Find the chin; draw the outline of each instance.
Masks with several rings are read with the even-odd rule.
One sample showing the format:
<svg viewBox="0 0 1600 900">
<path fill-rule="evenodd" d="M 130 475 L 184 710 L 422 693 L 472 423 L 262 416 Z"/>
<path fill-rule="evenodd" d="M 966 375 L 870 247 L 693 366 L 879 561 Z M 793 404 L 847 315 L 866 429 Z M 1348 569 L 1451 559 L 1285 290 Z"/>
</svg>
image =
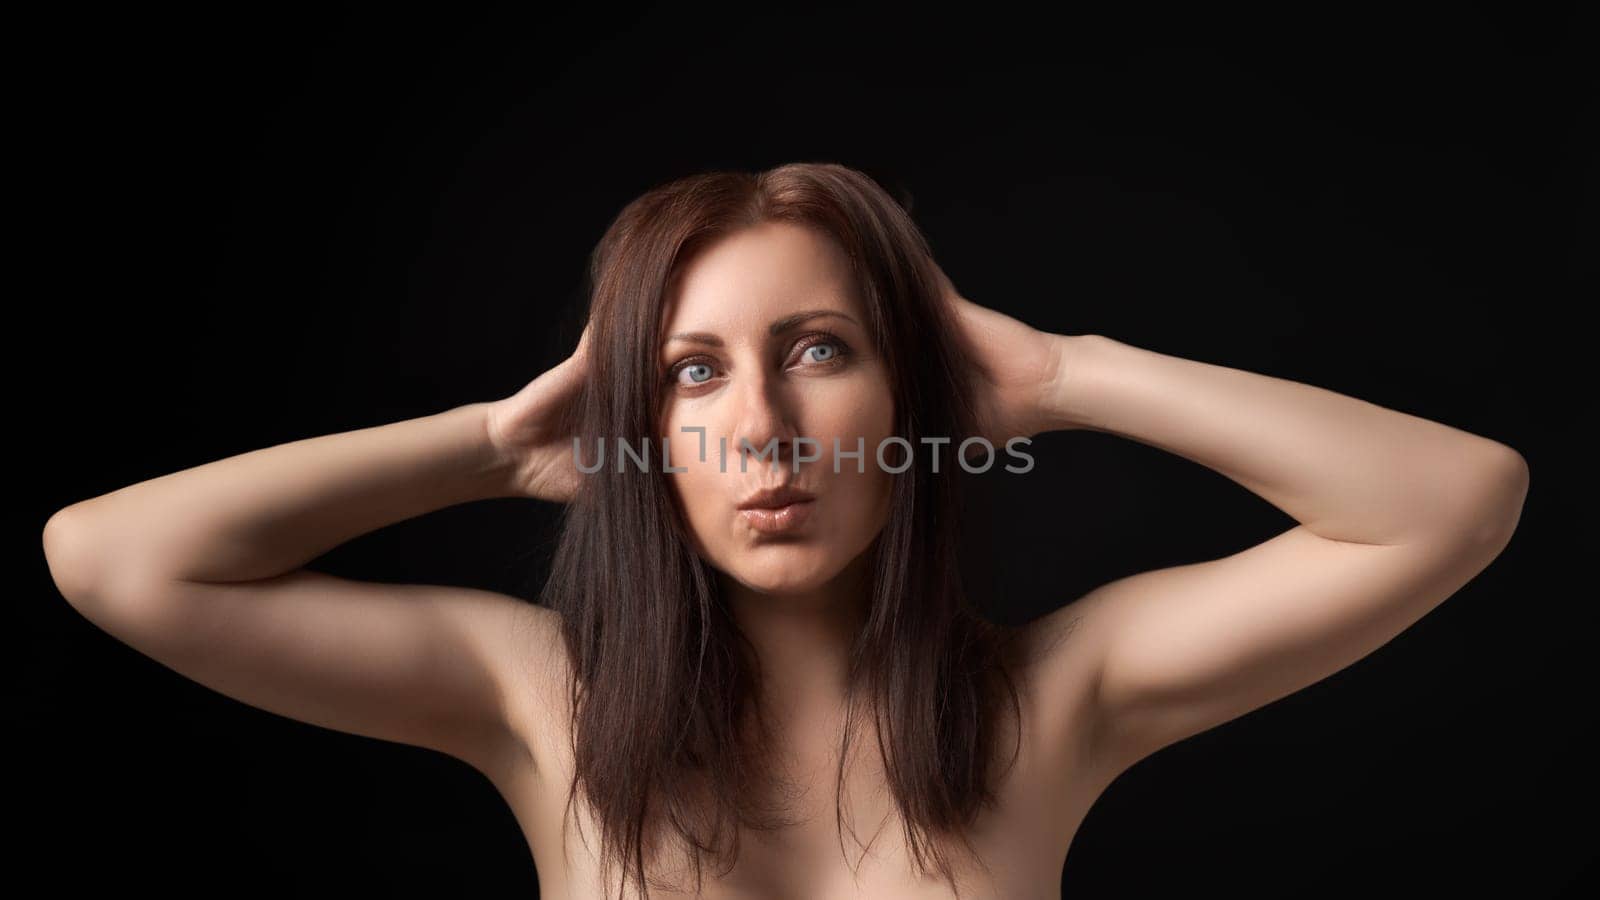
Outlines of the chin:
<svg viewBox="0 0 1600 900">
<path fill-rule="evenodd" d="M 831 559 L 814 546 L 796 543 L 771 543 L 740 551 L 729 567 L 724 568 L 725 573 L 750 589 L 758 592 L 780 594 L 813 591 L 826 585 L 842 569 L 843 561 Z"/>
</svg>

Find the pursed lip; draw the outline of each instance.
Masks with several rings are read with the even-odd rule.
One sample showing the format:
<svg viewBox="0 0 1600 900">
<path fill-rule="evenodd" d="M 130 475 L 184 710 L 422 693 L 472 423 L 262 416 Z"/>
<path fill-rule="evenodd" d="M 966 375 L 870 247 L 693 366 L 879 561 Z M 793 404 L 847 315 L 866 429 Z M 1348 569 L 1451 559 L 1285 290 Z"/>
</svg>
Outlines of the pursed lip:
<svg viewBox="0 0 1600 900">
<path fill-rule="evenodd" d="M 815 495 L 791 486 L 786 485 L 761 490 L 751 495 L 738 505 L 737 509 L 776 509 L 795 503 L 811 501 L 815 499 Z"/>
</svg>

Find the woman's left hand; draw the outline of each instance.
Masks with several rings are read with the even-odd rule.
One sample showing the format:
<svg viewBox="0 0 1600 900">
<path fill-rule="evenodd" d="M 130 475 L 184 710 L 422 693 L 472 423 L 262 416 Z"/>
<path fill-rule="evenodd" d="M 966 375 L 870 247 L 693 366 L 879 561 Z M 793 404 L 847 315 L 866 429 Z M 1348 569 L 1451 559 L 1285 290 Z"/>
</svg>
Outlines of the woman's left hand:
<svg viewBox="0 0 1600 900">
<path fill-rule="evenodd" d="M 1064 346 L 1061 336 L 1041 331 L 1014 318 L 979 305 L 961 296 L 942 270 L 935 264 L 946 301 L 955 309 L 969 353 L 980 368 L 978 402 L 982 434 L 999 449 L 1013 437 L 1028 437 L 1060 427 L 1051 412 L 1059 384 Z"/>
</svg>

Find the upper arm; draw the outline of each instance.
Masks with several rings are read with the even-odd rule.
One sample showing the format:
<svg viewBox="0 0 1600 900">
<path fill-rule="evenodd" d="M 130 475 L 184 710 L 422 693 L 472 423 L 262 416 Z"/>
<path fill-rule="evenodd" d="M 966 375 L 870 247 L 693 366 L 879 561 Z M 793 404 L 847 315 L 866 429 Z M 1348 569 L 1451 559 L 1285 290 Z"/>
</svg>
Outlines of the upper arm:
<svg viewBox="0 0 1600 900">
<path fill-rule="evenodd" d="M 1440 530 L 1435 538 L 1385 546 L 1326 539 L 1301 524 L 1247 549 L 1222 558 L 1139 573 L 1102 585 L 1066 608 L 1075 628 L 1071 647 L 1088 688 L 1093 754 L 1110 772 L 1121 771 L 1154 751 L 1233 719 L 1326 678 L 1384 645 L 1473 578 L 1502 550 L 1517 520 L 1500 502 L 1463 504 L 1459 527 Z"/>
<path fill-rule="evenodd" d="M 188 678 L 252 706 L 332 729 L 436 750 L 462 759 L 485 773 L 525 755 L 514 716 L 521 662 L 529 647 L 545 644 L 526 640 L 533 630 L 547 629 L 553 612 L 495 592 L 460 587 L 364 582 L 302 569 L 273 578 L 239 583 L 202 583 L 162 580 L 131 587 L 119 597 L 73 602 L 88 619 L 120 640 Z"/>
</svg>

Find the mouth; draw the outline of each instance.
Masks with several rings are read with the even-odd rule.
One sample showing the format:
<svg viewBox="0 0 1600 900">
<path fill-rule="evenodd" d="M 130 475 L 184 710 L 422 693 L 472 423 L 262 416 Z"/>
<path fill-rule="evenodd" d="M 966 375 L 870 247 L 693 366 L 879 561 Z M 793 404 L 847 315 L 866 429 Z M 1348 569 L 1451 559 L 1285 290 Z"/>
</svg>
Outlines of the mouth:
<svg viewBox="0 0 1600 900">
<path fill-rule="evenodd" d="M 810 517 L 816 502 L 815 495 L 788 485 L 761 490 L 740 503 L 738 515 L 744 523 L 754 530 L 770 534 L 790 532 L 800 528 Z"/>
<path fill-rule="evenodd" d="M 770 534 L 780 534 L 795 531 L 807 522 L 816 503 L 814 499 L 792 501 L 780 506 L 757 506 L 740 508 L 739 515 L 746 525 L 759 532 Z"/>
</svg>

